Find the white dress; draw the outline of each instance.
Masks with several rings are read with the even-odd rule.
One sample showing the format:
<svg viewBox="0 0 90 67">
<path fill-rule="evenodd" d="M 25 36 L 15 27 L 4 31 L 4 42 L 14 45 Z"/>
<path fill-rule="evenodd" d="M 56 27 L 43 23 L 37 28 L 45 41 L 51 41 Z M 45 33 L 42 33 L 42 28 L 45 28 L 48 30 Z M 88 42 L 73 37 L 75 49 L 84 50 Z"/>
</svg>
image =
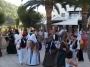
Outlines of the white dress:
<svg viewBox="0 0 90 67">
<path fill-rule="evenodd" d="M 38 65 L 40 63 L 39 60 L 39 51 L 35 50 L 33 50 L 31 61 L 31 64 L 29 65 Z M 37 41 L 35 34 L 32 34 L 31 38 L 32 42 L 33 40 L 35 44 Z"/>
<path fill-rule="evenodd" d="M 72 59 L 68 59 L 68 61 L 69 63 L 65 62 L 65 67 L 75 67 L 73 65 L 69 64 L 71 60 L 72 62 L 73 60 Z"/>
<path fill-rule="evenodd" d="M 75 67 L 71 65 L 67 63 L 66 63 L 65 67 Z"/>
<path fill-rule="evenodd" d="M 25 63 L 29 65 L 31 64 L 31 60 L 30 62 L 31 58 L 31 49 L 29 47 L 27 50 Z"/>
<path fill-rule="evenodd" d="M 30 62 L 31 58 L 31 48 L 29 48 L 26 50 L 26 54 L 25 63 L 29 65 L 30 65 L 31 61 Z M 30 34 L 28 34 L 27 37 L 27 44 L 30 42 L 31 38 Z"/>
<path fill-rule="evenodd" d="M 17 51 L 17 55 L 18 53 L 18 49 L 17 48 L 20 46 L 19 43 L 22 37 L 20 34 L 14 34 L 15 42 Z"/>
<path fill-rule="evenodd" d="M 39 57 L 38 52 L 34 51 L 33 52 L 31 60 L 31 65 L 38 65 L 39 63 Z"/>
<path fill-rule="evenodd" d="M 39 63 L 39 53 L 37 51 L 33 50 L 30 48 L 28 48 L 27 53 L 27 55 L 25 63 L 29 65 L 38 65 Z M 29 38 L 27 38 L 31 41 L 34 41 L 35 44 L 37 41 L 35 34 L 31 34 L 33 35 L 29 36 Z"/>
</svg>

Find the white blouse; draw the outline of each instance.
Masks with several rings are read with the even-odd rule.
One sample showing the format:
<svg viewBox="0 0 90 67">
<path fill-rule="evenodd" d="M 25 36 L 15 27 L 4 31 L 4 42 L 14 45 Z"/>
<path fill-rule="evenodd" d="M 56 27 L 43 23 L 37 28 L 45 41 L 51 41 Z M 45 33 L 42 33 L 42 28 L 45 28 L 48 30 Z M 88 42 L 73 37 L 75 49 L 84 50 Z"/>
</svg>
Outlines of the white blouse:
<svg viewBox="0 0 90 67">
<path fill-rule="evenodd" d="M 75 67 L 73 66 L 66 62 L 66 63 L 65 67 Z"/>
<path fill-rule="evenodd" d="M 65 60 L 65 67 L 76 67 L 74 66 L 70 64 L 69 65 L 70 61 L 76 62 L 74 60 L 70 59 L 68 59 L 68 64 Z"/>
</svg>

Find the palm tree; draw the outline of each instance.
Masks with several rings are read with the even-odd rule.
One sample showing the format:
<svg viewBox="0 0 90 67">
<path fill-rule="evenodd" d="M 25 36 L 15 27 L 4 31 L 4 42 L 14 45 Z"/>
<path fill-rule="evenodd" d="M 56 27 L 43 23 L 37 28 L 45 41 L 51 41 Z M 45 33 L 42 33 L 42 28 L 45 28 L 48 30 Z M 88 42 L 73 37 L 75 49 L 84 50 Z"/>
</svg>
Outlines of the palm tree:
<svg viewBox="0 0 90 67">
<path fill-rule="evenodd" d="M 85 32 L 87 30 L 87 26 L 88 18 L 87 17 L 88 13 L 88 9 L 90 5 L 90 0 L 78 0 L 78 2 L 77 2 L 80 7 L 82 8 L 82 27 Z"/>
<path fill-rule="evenodd" d="M 35 11 L 36 10 L 31 10 L 30 13 L 28 9 L 26 10 L 24 10 L 23 6 L 19 6 L 17 12 L 17 13 L 19 17 L 19 18 L 16 19 L 16 23 L 18 26 L 19 20 L 22 22 L 23 26 L 29 28 L 31 26 L 33 26 L 35 29 L 43 17 L 40 13 Z"/>
<path fill-rule="evenodd" d="M 41 5 L 44 5 L 45 7 L 47 19 L 47 27 L 48 33 L 51 29 L 51 18 L 53 7 L 57 10 L 58 14 L 59 12 L 60 14 L 58 6 L 55 4 L 59 3 L 62 4 L 64 8 L 65 8 L 65 4 L 67 3 L 61 3 L 64 1 L 62 0 L 31 0 L 27 2 L 22 6 L 25 8 L 29 7 L 30 10 L 35 9 L 35 7 L 37 7 Z"/>
<path fill-rule="evenodd" d="M 87 19 L 88 11 L 88 9 L 90 5 L 90 0 L 68 0 L 67 4 L 68 3 L 70 5 L 74 5 L 76 10 L 77 6 L 78 7 L 82 8 L 82 27 L 85 32 L 87 29 L 87 25 L 88 19 L 87 21 L 88 17 Z"/>
</svg>

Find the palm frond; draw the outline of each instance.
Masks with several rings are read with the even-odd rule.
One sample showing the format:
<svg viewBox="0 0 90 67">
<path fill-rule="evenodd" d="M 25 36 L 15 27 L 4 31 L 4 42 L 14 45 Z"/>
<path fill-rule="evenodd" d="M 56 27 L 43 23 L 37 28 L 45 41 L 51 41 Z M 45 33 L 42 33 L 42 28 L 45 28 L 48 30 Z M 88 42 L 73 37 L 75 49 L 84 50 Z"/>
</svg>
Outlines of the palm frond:
<svg viewBox="0 0 90 67">
<path fill-rule="evenodd" d="M 63 7 L 66 11 L 67 10 L 66 5 L 69 3 L 63 2 L 65 3 L 61 3 L 62 9 Z"/>
<path fill-rule="evenodd" d="M 29 12 L 33 10 L 37 7 L 37 9 L 40 5 L 41 4 L 37 4 L 33 6 L 28 9 Z"/>
<path fill-rule="evenodd" d="M 60 14 L 60 12 L 59 8 L 55 3 L 54 8 L 57 10 L 58 14 Z"/>
<path fill-rule="evenodd" d="M 42 2 L 40 1 L 30 1 L 26 2 L 23 6 L 25 8 L 35 6 L 36 4 L 40 4 Z"/>
<path fill-rule="evenodd" d="M 79 7 L 75 5 L 74 7 L 74 11 L 77 10 L 75 9 Z"/>
</svg>

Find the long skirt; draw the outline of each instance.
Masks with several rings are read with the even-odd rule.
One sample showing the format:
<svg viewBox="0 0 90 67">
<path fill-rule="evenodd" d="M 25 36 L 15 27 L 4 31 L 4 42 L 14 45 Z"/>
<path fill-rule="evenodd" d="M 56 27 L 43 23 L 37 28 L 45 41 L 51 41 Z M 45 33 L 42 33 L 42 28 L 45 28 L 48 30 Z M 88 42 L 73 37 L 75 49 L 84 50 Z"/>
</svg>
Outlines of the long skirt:
<svg viewBox="0 0 90 67">
<path fill-rule="evenodd" d="M 33 53 L 31 59 L 31 64 L 29 65 L 39 65 L 40 64 L 39 57 L 39 52 L 34 50 L 33 49 Z"/>
<path fill-rule="evenodd" d="M 16 54 L 17 52 L 16 47 L 13 42 L 10 42 L 8 46 L 7 47 L 7 53 L 10 54 Z"/>
<path fill-rule="evenodd" d="M 26 52 L 26 57 L 25 62 L 28 66 L 29 65 L 31 64 L 31 60 L 32 52 L 31 48 L 28 48 Z"/>
<path fill-rule="evenodd" d="M 66 51 L 60 51 L 58 52 L 57 61 L 57 67 L 65 67 L 65 63 Z"/>
<path fill-rule="evenodd" d="M 80 49 L 77 54 L 78 60 L 80 61 L 84 61 L 83 55 L 83 51 Z"/>
<path fill-rule="evenodd" d="M 46 67 L 49 66 L 47 67 L 52 67 L 56 65 L 57 52 L 57 50 L 53 50 L 53 52 L 52 53 L 48 52 L 45 52 L 44 60 L 42 65 Z"/>
</svg>

